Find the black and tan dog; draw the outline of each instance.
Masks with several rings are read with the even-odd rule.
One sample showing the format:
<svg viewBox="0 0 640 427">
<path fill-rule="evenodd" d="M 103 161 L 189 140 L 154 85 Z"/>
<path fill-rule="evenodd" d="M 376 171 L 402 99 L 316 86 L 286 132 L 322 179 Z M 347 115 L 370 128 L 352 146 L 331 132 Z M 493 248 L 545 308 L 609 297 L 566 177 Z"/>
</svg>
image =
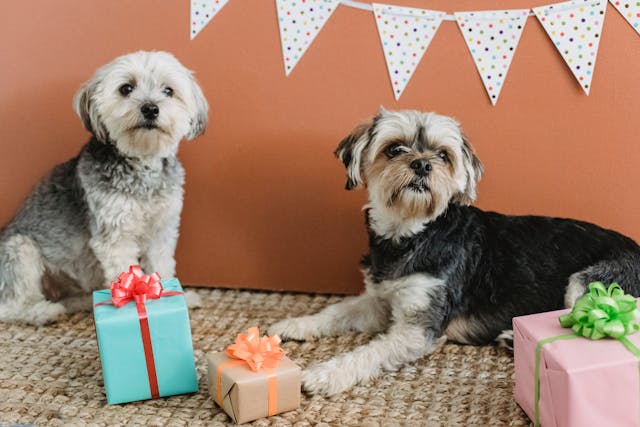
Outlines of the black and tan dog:
<svg viewBox="0 0 640 427">
<path fill-rule="evenodd" d="M 582 221 L 535 216 L 508 216 L 471 207 L 483 168 L 455 120 L 441 115 L 411 111 L 394 112 L 382 110 L 371 122 L 360 127 L 340 143 L 336 153 L 347 168 L 347 189 L 367 186 L 369 198 L 365 213 L 369 235 L 369 252 L 361 261 L 367 290 L 363 294 L 328 307 L 316 315 L 287 319 L 274 325 L 270 332 L 292 339 L 309 339 L 326 335 L 339 335 L 351 330 L 380 334 L 368 344 L 307 369 L 303 377 L 304 387 L 311 393 L 332 395 L 378 375 L 384 370 L 394 370 L 431 352 L 442 336 L 461 343 L 478 344 L 510 340 L 511 317 L 569 307 L 584 292 L 591 281 L 618 282 L 632 295 L 640 295 L 640 249 L 634 241 L 618 233 Z"/>
</svg>

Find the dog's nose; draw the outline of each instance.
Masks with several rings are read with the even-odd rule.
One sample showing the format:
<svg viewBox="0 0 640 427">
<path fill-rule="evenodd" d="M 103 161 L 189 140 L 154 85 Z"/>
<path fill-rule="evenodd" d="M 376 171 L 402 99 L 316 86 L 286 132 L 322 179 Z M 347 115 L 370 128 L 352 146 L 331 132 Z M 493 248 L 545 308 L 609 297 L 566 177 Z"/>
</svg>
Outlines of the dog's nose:
<svg viewBox="0 0 640 427">
<path fill-rule="evenodd" d="M 145 119 L 149 120 L 153 120 L 157 118 L 159 114 L 159 109 L 157 105 L 152 103 L 146 103 L 141 107 L 141 111 Z"/>
<path fill-rule="evenodd" d="M 417 160 L 413 160 L 410 164 L 411 169 L 413 170 L 415 174 L 422 177 L 427 176 L 432 169 L 432 167 L 430 163 L 426 160 L 422 159 L 415 159 Z"/>
</svg>

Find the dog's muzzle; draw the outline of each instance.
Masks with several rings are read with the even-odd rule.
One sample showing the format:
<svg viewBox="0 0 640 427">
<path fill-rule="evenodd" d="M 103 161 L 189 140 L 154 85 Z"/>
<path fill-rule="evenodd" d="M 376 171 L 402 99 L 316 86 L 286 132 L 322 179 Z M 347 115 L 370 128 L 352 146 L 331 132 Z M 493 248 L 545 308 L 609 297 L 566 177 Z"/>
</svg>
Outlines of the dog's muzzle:
<svg viewBox="0 0 640 427">
<path fill-rule="evenodd" d="M 429 189 L 426 178 L 422 177 L 416 179 L 410 183 L 407 187 L 409 189 L 415 192 L 417 192 L 421 193 L 429 191 Z"/>
</svg>

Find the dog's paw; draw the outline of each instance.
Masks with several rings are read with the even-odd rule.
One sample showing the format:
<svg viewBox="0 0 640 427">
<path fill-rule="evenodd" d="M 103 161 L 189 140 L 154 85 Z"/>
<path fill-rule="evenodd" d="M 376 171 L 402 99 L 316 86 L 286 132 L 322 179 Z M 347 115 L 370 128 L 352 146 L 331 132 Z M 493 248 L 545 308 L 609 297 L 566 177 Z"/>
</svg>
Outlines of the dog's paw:
<svg viewBox="0 0 640 427">
<path fill-rule="evenodd" d="M 313 316 L 302 316 L 304 317 L 289 318 L 273 324 L 268 330 L 269 335 L 278 334 L 283 339 L 295 340 L 302 341 L 314 339 L 320 335 Z"/>
<path fill-rule="evenodd" d="M 81 295 L 83 296 L 72 297 L 60 300 L 60 304 L 64 305 L 65 309 L 68 314 L 72 314 L 80 312 L 91 312 L 93 307 L 92 296 L 90 295 Z"/>
<path fill-rule="evenodd" d="M 498 347 L 501 347 L 513 352 L 513 343 L 514 339 L 513 334 L 513 330 L 504 330 L 496 337 L 495 341 L 497 342 Z"/>
<path fill-rule="evenodd" d="M 328 397 L 344 391 L 355 385 L 355 377 L 342 369 L 338 366 L 339 364 L 336 359 L 332 359 L 305 369 L 302 374 L 302 385 L 304 390 L 310 394 Z"/>
<path fill-rule="evenodd" d="M 187 291 L 184 293 L 184 297 L 188 308 L 198 308 L 202 307 L 202 300 L 199 294 L 194 291 Z"/>
<path fill-rule="evenodd" d="M 67 312 L 67 311 L 64 305 L 60 303 L 48 301 L 41 301 L 32 306 L 22 314 L 21 319 L 30 324 L 37 325 L 45 325 L 56 321 Z"/>
</svg>

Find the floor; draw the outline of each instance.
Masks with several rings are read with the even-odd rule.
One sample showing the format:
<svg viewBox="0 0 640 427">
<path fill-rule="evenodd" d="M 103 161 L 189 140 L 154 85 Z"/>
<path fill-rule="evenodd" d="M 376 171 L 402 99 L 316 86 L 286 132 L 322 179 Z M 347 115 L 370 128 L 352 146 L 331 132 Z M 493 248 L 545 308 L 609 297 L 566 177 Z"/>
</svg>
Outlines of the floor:
<svg viewBox="0 0 640 427">
<path fill-rule="evenodd" d="M 339 296 L 199 289 L 205 306 L 190 312 L 193 340 L 200 387 L 198 393 L 119 405 L 106 405 L 92 315 L 85 313 L 69 316 L 52 325 L 41 327 L 10 324 L 0 326 L 0 425 L 73 426 L 220 426 L 229 424 L 229 417 L 215 405 L 207 389 L 204 356 L 207 352 L 222 350 L 234 341 L 236 334 L 255 324 L 263 329 L 281 318 L 312 313 L 340 300 Z M 256 426 L 328 426 L 339 425 L 372 426 L 416 425 L 423 426 L 483 426 L 532 425 L 513 399 L 513 358 L 507 351 L 494 347 L 478 347 L 447 344 L 434 353 L 397 372 L 388 373 L 367 385 L 361 385 L 331 398 L 303 395 L 299 410 L 252 422 Z M 316 340 L 312 342 L 287 342 L 283 344 L 288 356 L 303 368 L 315 362 L 329 359 L 335 354 L 366 343 L 371 338 L 361 334 Z"/>
</svg>

